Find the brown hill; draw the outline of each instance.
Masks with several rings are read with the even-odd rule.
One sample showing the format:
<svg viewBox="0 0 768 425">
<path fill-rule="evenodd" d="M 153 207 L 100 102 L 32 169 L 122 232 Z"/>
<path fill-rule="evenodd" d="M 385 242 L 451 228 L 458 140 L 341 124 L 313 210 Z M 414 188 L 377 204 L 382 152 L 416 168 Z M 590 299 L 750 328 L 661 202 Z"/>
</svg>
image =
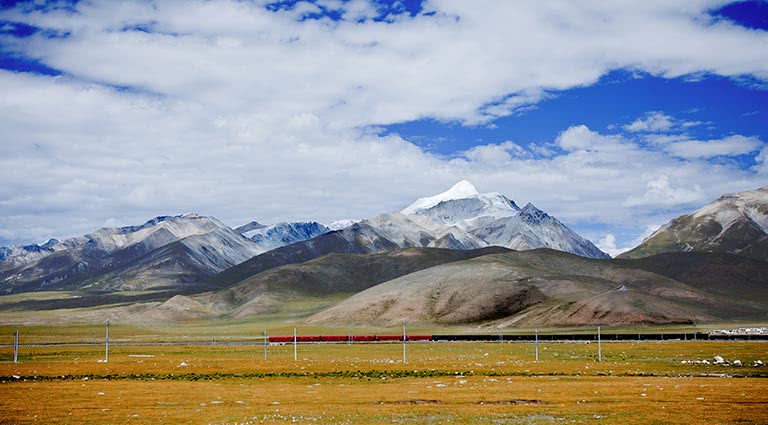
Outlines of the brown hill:
<svg viewBox="0 0 768 425">
<path fill-rule="evenodd" d="M 390 325 L 406 320 L 413 323 L 438 324 L 492 323 L 507 325 L 564 325 L 662 323 L 755 318 L 765 318 L 768 310 L 768 298 L 764 289 L 748 292 L 749 288 L 766 287 L 750 277 L 755 272 L 768 277 L 768 264 L 760 262 L 732 266 L 734 270 L 744 267 L 752 267 L 739 278 L 731 280 L 730 289 L 717 288 L 715 277 L 697 275 L 695 267 L 711 264 L 712 257 L 685 253 L 677 262 L 684 265 L 678 269 L 665 257 L 645 259 L 641 262 L 629 261 L 594 260 L 551 250 L 535 250 L 490 255 L 434 267 L 404 276 L 368 289 L 309 318 L 309 322 Z M 725 267 L 719 272 L 720 280 L 732 275 L 730 267 Z M 686 281 L 674 280 L 670 275 Z"/>
</svg>

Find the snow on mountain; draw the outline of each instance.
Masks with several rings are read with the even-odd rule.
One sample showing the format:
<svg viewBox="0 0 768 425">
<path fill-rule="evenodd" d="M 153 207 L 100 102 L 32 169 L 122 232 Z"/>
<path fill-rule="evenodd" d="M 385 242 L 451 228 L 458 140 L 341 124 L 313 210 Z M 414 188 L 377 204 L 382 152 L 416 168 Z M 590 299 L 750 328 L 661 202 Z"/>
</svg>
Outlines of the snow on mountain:
<svg viewBox="0 0 768 425">
<path fill-rule="evenodd" d="M 592 258 L 611 258 L 589 241 L 585 239 L 554 218 L 529 203 L 517 215 L 499 219 L 473 230 L 471 233 L 492 245 L 498 245 L 517 250 L 526 250 L 540 248 L 550 248 Z"/>
<path fill-rule="evenodd" d="M 468 229 L 473 228 L 493 220 L 516 215 L 520 209 L 515 203 L 499 193 L 478 194 L 465 198 L 444 200 L 428 208 L 418 208 L 409 214 L 427 217 L 436 223 Z"/>
<path fill-rule="evenodd" d="M 180 243 L 194 253 L 193 258 L 198 264 L 212 272 L 219 272 L 247 260 L 263 251 L 259 245 L 244 237 L 234 230 L 227 227 L 222 227 L 208 233 L 195 235 L 181 239 Z"/>
<path fill-rule="evenodd" d="M 461 181 L 447 191 L 434 196 L 419 199 L 401 212 L 421 228 L 446 247 L 453 247 L 465 245 L 472 247 L 497 245 L 519 250 L 542 248 L 550 248 L 592 258 L 610 258 L 593 244 L 580 236 L 559 221 L 530 204 L 521 209 L 514 202 L 498 192 L 481 193 L 469 182 Z"/>
<path fill-rule="evenodd" d="M 331 230 L 339 230 L 353 225 L 356 223 L 360 222 L 362 220 L 348 219 L 340 219 L 342 220 L 337 220 L 330 223 L 327 227 Z"/>
<path fill-rule="evenodd" d="M 438 241 L 451 235 L 447 242 L 453 247 L 461 249 L 474 249 L 485 245 L 484 243 L 457 226 L 448 226 L 433 222 L 426 218 L 415 215 L 410 216 L 399 213 L 392 214 L 383 214 L 361 222 L 375 229 L 378 235 L 384 237 L 401 248 L 410 247 L 439 247 Z"/>
<path fill-rule="evenodd" d="M 144 261 L 150 261 L 144 256 L 181 240 L 187 249 L 172 252 L 167 258 L 167 265 L 180 264 L 188 260 L 182 256 L 193 256 L 202 266 L 198 270 L 216 272 L 243 261 L 260 252 L 258 245 L 228 227 L 215 218 L 200 216 L 195 213 L 176 216 L 161 216 L 150 220 L 141 225 L 116 228 L 103 228 L 89 234 L 55 243 L 45 244 L 49 247 L 38 251 L 42 253 L 33 261 L 23 263 L 7 259 L 0 266 L 0 283 L 5 291 L 13 291 L 54 287 L 66 287 L 77 288 L 85 279 L 98 287 L 99 276 L 127 268 L 142 269 Z M 112 281 L 121 281 L 118 276 Z"/>
<path fill-rule="evenodd" d="M 328 227 L 313 221 L 314 222 L 294 222 L 290 223 L 286 222 L 280 223 L 273 225 L 253 228 L 241 233 L 247 238 L 254 242 L 258 247 L 261 253 L 297 242 L 304 241 L 331 231 Z"/>
<path fill-rule="evenodd" d="M 686 252 L 691 251 L 724 252 L 768 261 L 768 185 L 755 190 L 725 195 L 691 214 L 680 216 L 670 221 L 648 237 L 637 247 L 620 255 L 623 258 L 637 258 L 665 252 Z"/>
<path fill-rule="evenodd" d="M 401 213 L 406 215 L 415 213 L 416 211 L 430 208 L 438 204 L 443 201 L 468 198 L 476 196 L 480 194 L 472 183 L 465 180 L 462 180 L 454 185 L 446 191 L 436 195 L 428 197 L 420 198 L 410 205 L 401 211 Z"/>
<path fill-rule="evenodd" d="M 202 216 L 192 213 L 175 216 L 162 216 L 154 218 L 139 226 L 130 226 L 118 228 L 103 228 L 84 236 L 86 246 L 90 249 L 97 249 L 108 253 L 140 243 L 151 249 L 191 236 L 205 234 L 227 226 L 215 218 Z"/>
<path fill-rule="evenodd" d="M 709 218 L 717 221 L 725 231 L 739 221 L 745 219 L 750 220 L 758 226 L 763 232 L 768 233 L 768 185 L 757 190 L 725 195 L 721 197 L 717 200 L 705 206 L 693 214 L 693 219 L 704 219 Z"/>
<path fill-rule="evenodd" d="M 138 226 L 130 226 L 114 228 L 101 228 L 92 233 L 82 236 L 59 241 L 53 239 L 42 245 L 32 245 L 20 248 L 10 248 L 0 261 L 4 262 L 3 268 L 7 269 L 34 263 L 54 253 L 74 249 L 82 249 L 92 256 L 97 255 L 106 255 L 142 243 L 142 249 L 149 250 L 186 237 L 210 232 L 225 225 L 214 218 L 205 217 L 190 213 L 176 216 L 162 216 L 156 217 Z"/>
<path fill-rule="evenodd" d="M 37 261 L 46 256 L 55 252 L 59 241 L 55 239 L 51 239 L 45 243 L 39 245 L 35 244 L 18 247 L 14 246 L 6 247 L 0 247 L 0 269 L 17 267 L 22 265 L 31 263 Z"/>
<path fill-rule="evenodd" d="M 240 226 L 235 229 L 238 232 L 242 234 L 253 230 L 260 229 L 267 227 L 267 226 L 260 223 L 256 221 L 252 221 L 244 225 Z"/>
</svg>

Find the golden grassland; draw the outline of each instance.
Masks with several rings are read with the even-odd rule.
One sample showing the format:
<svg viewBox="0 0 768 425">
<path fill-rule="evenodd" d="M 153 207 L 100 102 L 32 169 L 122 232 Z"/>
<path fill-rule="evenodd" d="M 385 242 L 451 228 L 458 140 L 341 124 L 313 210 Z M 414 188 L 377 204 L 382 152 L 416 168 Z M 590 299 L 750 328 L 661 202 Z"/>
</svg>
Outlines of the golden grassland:
<svg viewBox="0 0 768 425">
<path fill-rule="evenodd" d="M 663 342 L 603 342 L 603 362 L 597 362 L 597 343 L 541 343 L 539 362 L 534 361 L 534 345 L 529 343 L 415 343 L 407 345 L 408 363 L 402 364 L 402 344 L 307 344 L 298 346 L 298 361 L 294 361 L 292 345 L 270 345 L 266 361 L 261 346 L 112 346 L 108 363 L 98 362 L 104 358 L 103 346 L 21 347 L 19 364 L 10 363 L 11 347 L 0 348 L 0 422 L 85 423 L 520 423 L 599 423 L 603 424 L 666 423 L 768 423 L 768 369 L 748 366 L 757 359 L 768 361 L 768 342 L 667 341 Z M 711 359 L 716 355 L 743 361 L 744 367 L 684 364 L 683 360 Z"/>
</svg>

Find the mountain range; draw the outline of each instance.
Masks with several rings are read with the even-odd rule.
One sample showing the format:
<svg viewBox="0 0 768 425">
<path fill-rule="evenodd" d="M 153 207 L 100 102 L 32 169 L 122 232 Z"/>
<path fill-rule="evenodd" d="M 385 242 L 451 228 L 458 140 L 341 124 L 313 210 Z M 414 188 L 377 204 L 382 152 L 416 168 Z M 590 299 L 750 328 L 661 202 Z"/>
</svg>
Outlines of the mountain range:
<svg viewBox="0 0 768 425">
<path fill-rule="evenodd" d="M 274 248 L 309 238 L 328 230 L 317 223 L 282 223 L 272 226 L 262 226 L 255 230 L 252 222 L 249 229 L 241 233 L 225 225 L 217 219 L 193 214 L 174 216 L 159 216 L 140 225 L 115 228 L 103 228 L 86 235 L 61 241 L 52 240 L 43 245 L 34 245 L 21 248 L 3 248 L 4 257 L 0 263 L 0 290 L 7 293 L 43 290 L 125 291 L 155 289 L 190 289 L 206 278 Z"/>
<path fill-rule="evenodd" d="M 101 229 L 80 237 L 20 247 L 0 248 L 0 291 L 11 293 L 46 290 L 77 291 L 77 298 L 2 305 L 0 309 L 52 309 L 64 313 L 71 308 L 97 307 L 124 321 L 239 318 L 284 312 L 292 306 L 313 304 L 317 307 L 306 320 L 326 324 L 383 325 L 402 321 L 439 325 L 472 324 L 492 326 L 616 323 L 657 323 L 765 318 L 768 307 L 766 224 L 768 220 L 768 188 L 724 196 L 692 214 L 678 217 L 647 238 L 641 245 L 614 260 L 554 217 L 528 203 L 522 207 L 498 192 L 481 193 L 470 183 L 463 180 L 444 192 L 419 199 L 401 210 L 358 221 L 339 221 L 326 226 L 314 221 L 266 225 L 253 221 L 233 229 L 214 218 L 190 214 L 157 217 L 139 226 Z"/>
<path fill-rule="evenodd" d="M 481 194 L 468 181 L 461 181 L 444 193 L 419 200 L 399 213 L 383 214 L 336 231 L 316 222 L 285 222 L 267 226 L 254 221 L 233 229 L 214 218 L 190 214 L 157 217 L 139 226 L 104 228 L 80 237 L 17 248 L 1 248 L 0 253 L 0 291 L 10 293 L 34 290 L 75 289 L 98 291 L 118 291 L 160 289 L 188 289 L 225 280 L 213 276 L 257 256 L 296 243 L 311 241 L 285 250 L 289 253 L 277 265 L 304 261 L 333 252 L 359 253 L 384 252 L 407 247 L 438 247 L 456 249 L 473 249 L 486 246 L 503 246 L 515 249 L 552 248 L 596 258 L 608 256 L 554 218 L 530 205 L 521 209 L 512 201 L 497 193 Z M 314 240 L 327 234 L 333 235 L 319 241 Z M 283 252 L 270 254 L 270 259 Z M 264 259 L 255 259 L 261 265 Z M 262 271 L 263 265 L 254 270 Z"/>
<path fill-rule="evenodd" d="M 670 221 L 648 237 L 637 247 L 620 255 L 620 258 L 638 258 L 665 252 L 725 252 L 762 260 L 768 260 L 768 186 L 755 190 L 725 195 L 691 214 L 682 215 Z"/>
</svg>

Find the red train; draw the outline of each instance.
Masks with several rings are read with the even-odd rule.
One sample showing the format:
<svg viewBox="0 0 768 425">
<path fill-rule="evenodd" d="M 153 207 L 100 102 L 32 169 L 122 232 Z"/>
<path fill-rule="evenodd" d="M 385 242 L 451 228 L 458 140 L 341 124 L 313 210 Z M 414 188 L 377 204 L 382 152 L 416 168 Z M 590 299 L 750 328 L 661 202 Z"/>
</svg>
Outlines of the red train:
<svg viewBox="0 0 768 425">
<path fill-rule="evenodd" d="M 333 335 L 329 336 L 323 335 L 321 336 L 297 336 L 295 341 L 300 343 L 315 342 L 334 342 L 338 343 L 343 342 L 391 342 L 402 341 L 403 335 L 352 335 L 348 336 L 344 335 Z M 271 343 L 291 343 L 295 340 L 293 336 L 269 336 L 267 340 Z M 432 341 L 432 335 L 406 335 L 406 341 Z"/>
</svg>

